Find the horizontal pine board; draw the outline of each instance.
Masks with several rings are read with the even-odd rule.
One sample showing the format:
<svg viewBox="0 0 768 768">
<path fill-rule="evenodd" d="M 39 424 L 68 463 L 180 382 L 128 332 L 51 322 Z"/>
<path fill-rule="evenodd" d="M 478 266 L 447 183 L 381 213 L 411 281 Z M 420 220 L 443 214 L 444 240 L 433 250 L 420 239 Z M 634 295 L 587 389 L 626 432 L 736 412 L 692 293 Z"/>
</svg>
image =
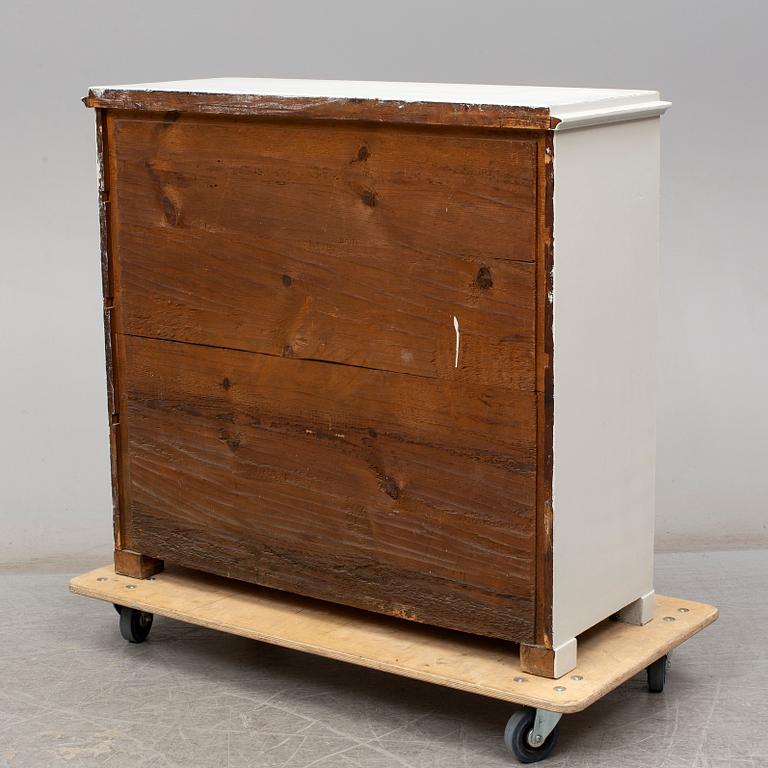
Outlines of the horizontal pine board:
<svg viewBox="0 0 768 768">
<path fill-rule="evenodd" d="M 376 125 L 329 125 L 183 117 L 165 120 L 120 116 L 110 119 L 114 186 L 111 196 L 121 329 L 135 334 L 294 357 L 345 363 L 383 370 L 530 390 L 534 389 L 535 243 L 536 146 L 534 141 L 415 129 L 397 131 Z M 459 359 L 456 365 L 454 316 L 460 327 Z"/>
<path fill-rule="evenodd" d="M 120 410 L 133 546 L 145 554 L 266 585 L 481 634 L 532 642 L 534 625 L 535 473 L 535 394 L 331 364 L 120 335 L 117 345 L 124 376 Z"/>
</svg>

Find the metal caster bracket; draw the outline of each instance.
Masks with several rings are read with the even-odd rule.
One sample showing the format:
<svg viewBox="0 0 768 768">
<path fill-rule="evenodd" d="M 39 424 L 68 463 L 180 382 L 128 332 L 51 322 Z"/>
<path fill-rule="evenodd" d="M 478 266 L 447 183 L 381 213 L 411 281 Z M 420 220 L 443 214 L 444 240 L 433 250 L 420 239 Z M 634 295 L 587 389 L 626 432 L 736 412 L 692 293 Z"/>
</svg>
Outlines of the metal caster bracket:
<svg viewBox="0 0 768 768">
<path fill-rule="evenodd" d="M 537 707 L 536 711 L 534 725 L 527 737 L 528 744 L 535 749 L 541 746 L 557 725 L 562 717 L 562 713 L 554 712 Z"/>
</svg>

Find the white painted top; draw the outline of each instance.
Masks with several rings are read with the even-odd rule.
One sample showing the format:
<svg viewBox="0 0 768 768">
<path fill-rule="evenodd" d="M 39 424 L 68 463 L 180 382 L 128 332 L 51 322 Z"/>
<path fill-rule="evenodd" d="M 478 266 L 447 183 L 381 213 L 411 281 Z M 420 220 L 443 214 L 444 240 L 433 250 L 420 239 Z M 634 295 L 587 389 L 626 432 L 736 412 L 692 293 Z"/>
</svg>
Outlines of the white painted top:
<svg viewBox="0 0 768 768">
<path fill-rule="evenodd" d="M 365 99 L 385 101 L 449 103 L 548 109 L 551 116 L 561 121 L 557 128 L 617 121 L 661 114 L 670 106 L 669 102 L 662 101 L 658 91 L 526 86 L 364 81 L 238 78 L 203 79 L 91 87 L 92 95 L 99 97 L 109 90 L 134 92 L 151 91 L 203 94 L 342 99 Z"/>
</svg>

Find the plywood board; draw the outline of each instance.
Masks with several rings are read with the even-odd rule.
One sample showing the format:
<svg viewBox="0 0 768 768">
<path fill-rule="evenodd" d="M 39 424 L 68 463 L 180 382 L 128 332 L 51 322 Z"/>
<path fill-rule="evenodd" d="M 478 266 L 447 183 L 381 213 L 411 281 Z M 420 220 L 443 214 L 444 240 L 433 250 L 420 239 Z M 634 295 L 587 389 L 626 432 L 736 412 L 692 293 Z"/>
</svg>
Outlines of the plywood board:
<svg viewBox="0 0 768 768">
<path fill-rule="evenodd" d="M 71 580 L 70 589 L 76 593 L 241 636 L 503 700 L 564 713 L 580 711 L 714 621 L 719 613 L 713 606 L 657 595 L 655 619 L 643 627 L 606 621 L 579 637 L 579 665 L 559 682 L 521 673 L 516 645 L 433 628 L 183 569 L 170 570 L 144 581 L 116 575 L 112 566 L 105 566 Z"/>
</svg>

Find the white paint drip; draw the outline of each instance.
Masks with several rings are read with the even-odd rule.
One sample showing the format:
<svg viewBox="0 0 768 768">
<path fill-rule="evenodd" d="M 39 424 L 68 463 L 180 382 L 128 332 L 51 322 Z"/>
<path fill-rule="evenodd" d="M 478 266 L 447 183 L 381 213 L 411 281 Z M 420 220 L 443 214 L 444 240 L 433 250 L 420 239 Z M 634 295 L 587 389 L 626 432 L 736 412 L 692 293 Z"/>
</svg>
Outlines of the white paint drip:
<svg viewBox="0 0 768 768">
<path fill-rule="evenodd" d="M 457 317 L 453 315 L 453 322 L 456 336 L 455 357 L 455 368 L 459 367 L 458 366 L 459 352 L 460 339 L 459 324 Z"/>
</svg>

